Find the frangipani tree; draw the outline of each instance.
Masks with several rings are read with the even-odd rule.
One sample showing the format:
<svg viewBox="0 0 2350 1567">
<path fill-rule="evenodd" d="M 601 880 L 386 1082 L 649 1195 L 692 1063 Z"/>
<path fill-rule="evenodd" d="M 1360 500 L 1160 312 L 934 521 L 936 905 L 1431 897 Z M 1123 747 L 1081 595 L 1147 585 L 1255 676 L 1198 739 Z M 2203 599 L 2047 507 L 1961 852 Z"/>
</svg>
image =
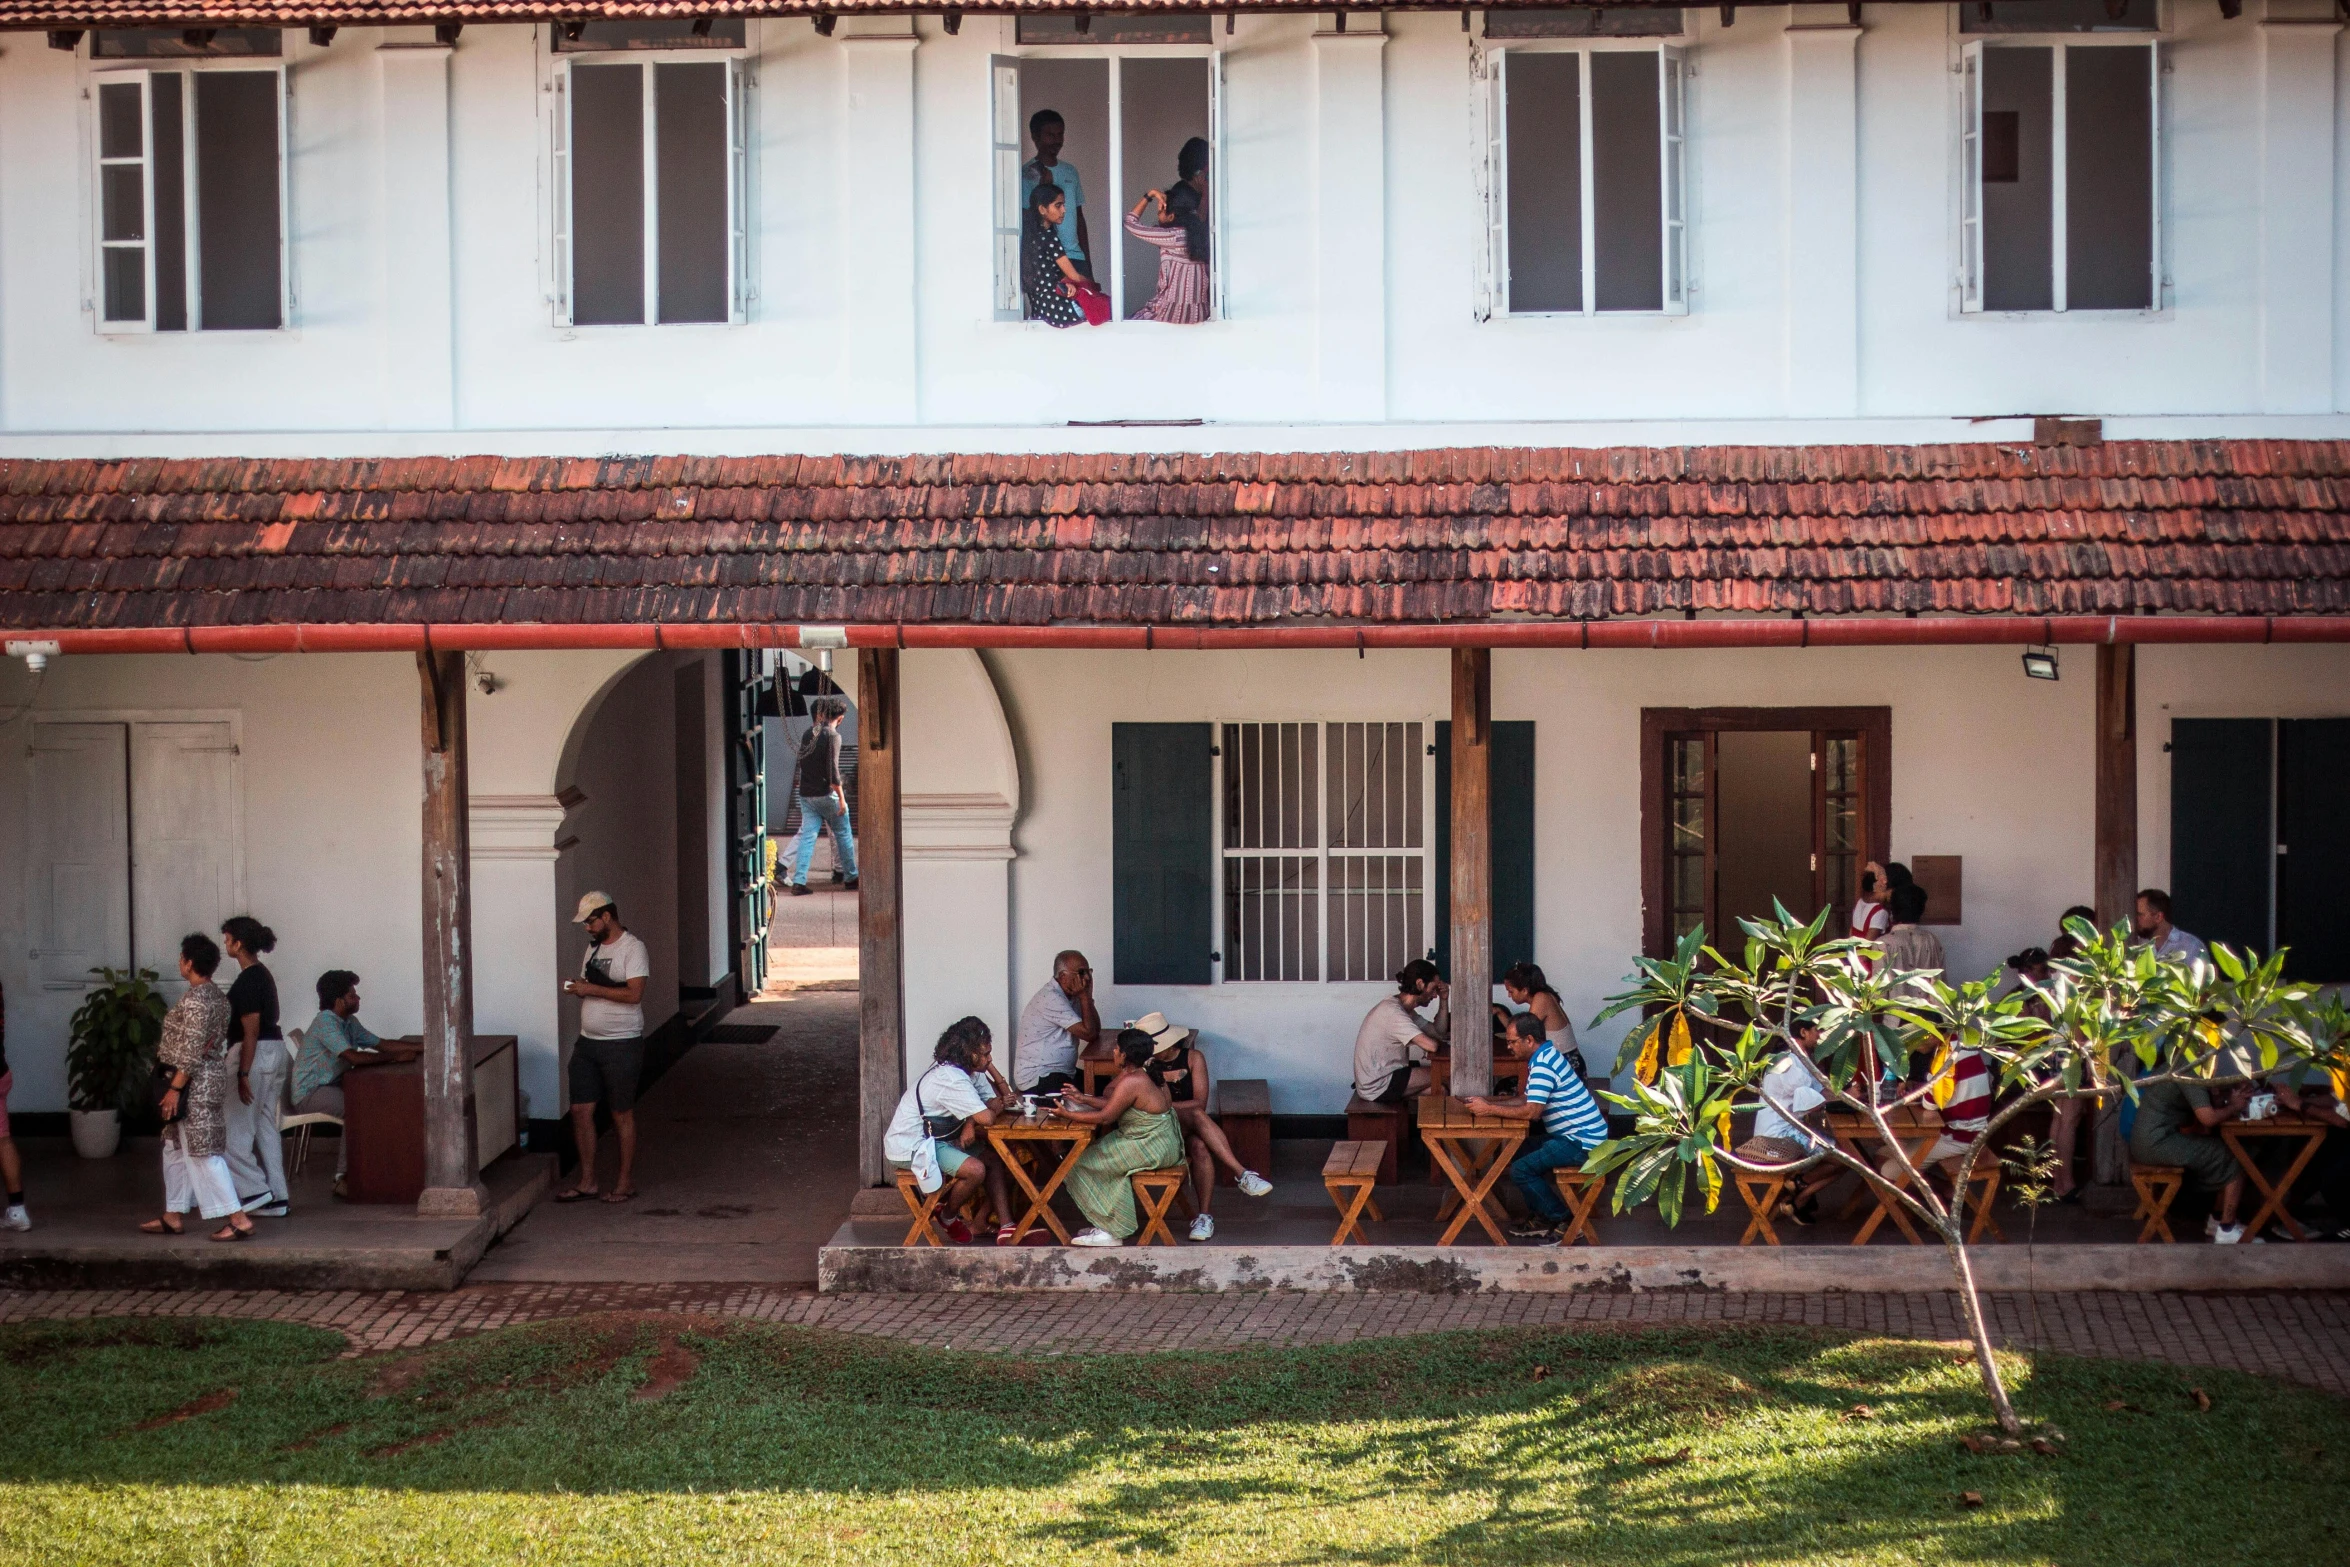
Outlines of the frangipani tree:
<svg viewBox="0 0 2350 1567">
<path fill-rule="evenodd" d="M 2214 946 L 2210 962 L 2176 961 L 2076 920 L 2068 929 L 2082 950 L 2052 963 L 2049 981 L 1999 992 L 1999 976 L 1952 985 L 1933 973 L 1892 970 L 1872 943 L 1822 937 L 1828 913 L 1802 923 L 1780 906 L 1773 920 L 1741 920 L 1744 949 L 1725 956 L 1693 930 L 1667 959 L 1638 958 L 1630 989 L 1610 998 L 1598 1021 L 1636 1010 L 1644 1019 L 1626 1038 L 1616 1069 L 1628 1090 L 1602 1096 L 1633 1116 L 1634 1130 L 1597 1148 L 1584 1167 L 1595 1174 L 1618 1170 L 1614 1210 L 1654 1200 L 1667 1223 L 1677 1224 L 1693 1182 L 1709 1213 L 1719 1203 L 1726 1170 L 1794 1175 L 1828 1162 L 1852 1171 L 1939 1237 L 1947 1253 L 1987 1394 L 2004 1432 L 2021 1430 L 1996 1364 L 1967 1252 L 1963 1192 L 2003 1126 L 2034 1105 L 2078 1092 L 2128 1095 L 2163 1081 L 2236 1082 L 2295 1066 L 2350 1073 L 2350 1022 L 2339 999 L 2314 1006 L 2313 987 L 2284 980 L 2281 953 L 2262 961 Z M 1825 1089 L 1827 1108 L 1867 1119 L 1895 1177 L 1823 1138 L 1806 1159 L 1784 1164 L 1757 1163 L 1733 1153 L 1732 1115 L 1767 1102 L 1794 1121 L 1793 1108 L 1765 1096 L 1763 1077 L 1781 1051 L 1794 1051 Z M 1980 1051 L 1999 1100 L 1982 1135 L 1966 1148 L 1949 1194 L 1924 1176 L 1891 1122 L 1917 1105 L 1948 1099 L 1959 1051 Z M 1820 1028 L 1808 1047 L 1797 1034 L 1803 1023 Z"/>
</svg>

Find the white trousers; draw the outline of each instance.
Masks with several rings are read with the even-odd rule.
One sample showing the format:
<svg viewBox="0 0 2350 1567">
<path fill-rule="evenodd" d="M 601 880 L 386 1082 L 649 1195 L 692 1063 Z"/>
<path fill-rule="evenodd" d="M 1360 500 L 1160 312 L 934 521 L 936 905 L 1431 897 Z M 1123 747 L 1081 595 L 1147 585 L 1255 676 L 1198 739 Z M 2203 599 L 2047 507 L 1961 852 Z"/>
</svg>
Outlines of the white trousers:
<svg viewBox="0 0 2350 1567">
<path fill-rule="evenodd" d="M 236 1194 L 242 1202 L 255 1202 L 266 1192 L 269 1200 L 285 1204 L 291 1195 L 284 1168 L 283 1139 L 277 1125 L 290 1063 L 282 1041 L 258 1040 L 249 1080 L 253 1101 L 247 1105 L 237 1093 L 233 1078 L 227 1094 L 227 1161 Z"/>
<path fill-rule="evenodd" d="M 166 1139 L 161 1146 L 165 1192 L 165 1212 L 184 1213 L 193 1208 L 207 1221 L 225 1218 L 239 1209 L 227 1159 L 219 1154 L 191 1158 L 184 1154 L 178 1141 Z"/>
</svg>

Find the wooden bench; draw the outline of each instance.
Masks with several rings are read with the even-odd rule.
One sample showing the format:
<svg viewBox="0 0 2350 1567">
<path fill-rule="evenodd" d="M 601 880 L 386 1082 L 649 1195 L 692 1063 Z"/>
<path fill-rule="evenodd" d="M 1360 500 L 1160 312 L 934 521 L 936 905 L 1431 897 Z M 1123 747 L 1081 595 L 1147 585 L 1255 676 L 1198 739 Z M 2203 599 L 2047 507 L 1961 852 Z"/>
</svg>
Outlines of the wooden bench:
<svg viewBox="0 0 2350 1567">
<path fill-rule="evenodd" d="M 1756 1174 L 1733 1170 L 1734 1183 L 1750 1215 L 1750 1220 L 1738 1243 L 1741 1247 L 1750 1244 L 1759 1235 L 1765 1245 L 1775 1247 L 1781 1245 L 1771 1221 L 1777 1206 L 1789 1183 L 1789 1177 L 1784 1174 Z"/>
<path fill-rule="evenodd" d="M 900 1245 L 911 1247 L 926 1245 L 944 1247 L 949 1243 L 940 1225 L 939 1206 L 953 1182 L 944 1179 L 938 1189 L 927 1194 L 921 1192 L 915 1176 L 911 1171 L 898 1171 L 896 1175 L 896 1188 L 913 1216 L 913 1222 Z M 983 1187 L 973 1193 L 966 1210 L 987 1199 Z"/>
<path fill-rule="evenodd" d="M 1988 1228 L 1994 1240 L 2004 1242 L 2004 1235 L 1991 1214 L 2002 1181 L 2002 1168 L 1995 1158 L 1986 1158 L 1978 1164 L 1968 1180 L 1968 1190 L 1961 1214 L 1963 1220 L 1965 1206 L 1972 1206 L 1974 1219 L 1967 1237 L 1969 1244 L 1977 1243 Z"/>
<path fill-rule="evenodd" d="M 1153 1244 L 1176 1245 L 1175 1239 L 1166 1222 L 1168 1212 L 1189 1173 L 1187 1166 L 1179 1166 L 1133 1172 L 1130 1179 L 1143 1222 L 1136 1239 L 1136 1245 L 1147 1246 Z"/>
<path fill-rule="evenodd" d="M 1554 1169 L 1551 1173 L 1558 1192 L 1569 1212 L 1569 1222 L 1559 1241 L 1560 1246 L 1570 1246 L 1580 1240 L 1593 1245 L 1600 1244 L 1594 1218 L 1597 1203 L 1605 1188 L 1606 1176 L 1575 1169 Z"/>
<path fill-rule="evenodd" d="M 1393 1185 L 1397 1179 L 1397 1154 L 1405 1135 L 1411 1103 L 1379 1104 L 1363 1099 L 1359 1094 L 1351 1096 L 1346 1109 L 1348 1141 L 1376 1144 L 1382 1150 L 1378 1174 L 1378 1184 Z"/>
<path fill-rule="evenodd" d="M 2133 1218 L 2145 1220 L 2137 1243 L 2150 1243 L 2158 1237 L 2164 1243 L 2175 1243 L 2176 1239 L 2167 1222 L 2167 1213 L 2184 1186 L 2184 1167 L 2132 1163 L 2131 1178 L 2138 1201 Z"/>
<path fill-rule="evenodd" d="M 1388 1157 L 1388 1145 L 1379 1141 L 1342 1141 L 1335 1144 L 1323 1167 L 1323 1181 L 1339 1212 L 1340 1221 L 1330 1245 L 1334 1247 L 1344 1244 L 1350 1236 L 1368 1245 L 1368 1238 L 1361 1228 L 1361 1219 L 1366 1215 L 1375 1222 L 1383 1218 L 1372 1197 L 1382 1164 Z"/>
<path fill-rule="evenodd" d="M 1242 1167 L 1263 1174 L 1272 1166 L 1270 1093 L 1267 1079 L 1226 1079 L 1215 1083 L 1214 1091 L 1217 1107 L 1213 1118 L 1224 1133 Z M 1220 1186 L 1234 1186 L 1237 1179 L 1221 1171 L 1216 1178 Z"/>
</svg>

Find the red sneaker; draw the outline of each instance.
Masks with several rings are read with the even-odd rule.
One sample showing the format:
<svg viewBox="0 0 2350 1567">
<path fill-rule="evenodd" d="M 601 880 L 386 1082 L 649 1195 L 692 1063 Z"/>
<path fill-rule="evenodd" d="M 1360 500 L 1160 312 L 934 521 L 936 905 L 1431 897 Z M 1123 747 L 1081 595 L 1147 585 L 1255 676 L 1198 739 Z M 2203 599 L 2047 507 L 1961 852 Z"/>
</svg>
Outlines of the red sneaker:
<svg viewBox="0 0 2350 1567">
<path fill-rule="evenodd" d="M 963 1218 L 958 1217 L 949 1221 L 946 1227 L 946 1233 L 950 1241 L 956 1244 L 969 1244 L 972 1239 L 972 1233 L 967 1222 Z"/>
</svg>

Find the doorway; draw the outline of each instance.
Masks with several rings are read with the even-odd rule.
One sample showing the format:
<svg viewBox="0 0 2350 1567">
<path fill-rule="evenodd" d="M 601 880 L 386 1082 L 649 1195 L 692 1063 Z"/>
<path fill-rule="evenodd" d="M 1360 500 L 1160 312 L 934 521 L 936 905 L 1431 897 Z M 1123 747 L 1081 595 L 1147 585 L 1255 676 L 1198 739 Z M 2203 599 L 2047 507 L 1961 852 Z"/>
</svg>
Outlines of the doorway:
<svg viewBox="0 0 2350 1567">
<path fill-rule="evenodd" d="M 1886 707 L 1832 709 L 1649 709 L 1643 711 L 1643 921 L 1645 950 L 1653 957 L 1669 956 L 1680 938 L 1701 927 L 1712 941 L 1734 940 L 1739 918 L 1768 918 L 1779 903 L 1802 920 L 1854 900 L 1862 865 L 1889 857 L 1890 711 Z"/>
</svg>

